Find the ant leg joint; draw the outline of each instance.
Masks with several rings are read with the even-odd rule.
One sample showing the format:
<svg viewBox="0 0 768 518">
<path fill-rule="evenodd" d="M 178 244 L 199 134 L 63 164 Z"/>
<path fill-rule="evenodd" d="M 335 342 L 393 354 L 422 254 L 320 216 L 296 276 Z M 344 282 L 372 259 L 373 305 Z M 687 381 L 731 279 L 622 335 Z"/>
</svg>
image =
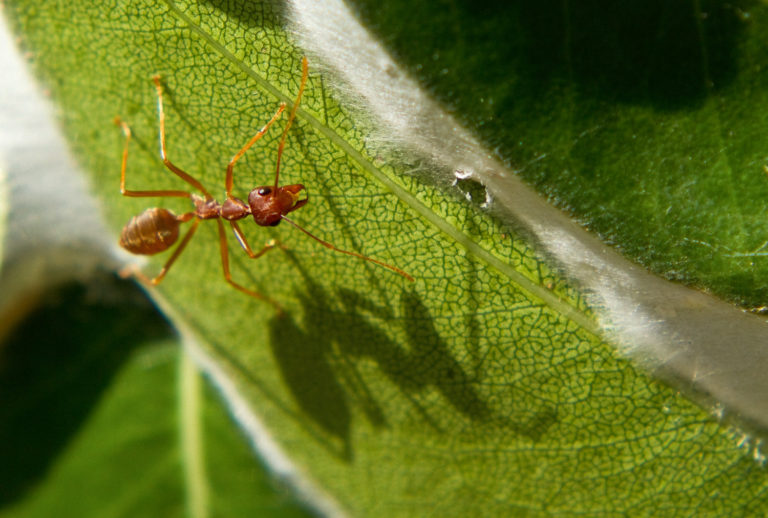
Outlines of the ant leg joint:
<svg viewBox="0 0 768 518">
<path fill-rule="evenodd" d="M 135 263 L 130 263 L 121 268 L 117 273 L 120 278 L 125 280 L 133 278 L 144 284 L 154 284 L 141 270 L 139 266 Z"/>
</svg>

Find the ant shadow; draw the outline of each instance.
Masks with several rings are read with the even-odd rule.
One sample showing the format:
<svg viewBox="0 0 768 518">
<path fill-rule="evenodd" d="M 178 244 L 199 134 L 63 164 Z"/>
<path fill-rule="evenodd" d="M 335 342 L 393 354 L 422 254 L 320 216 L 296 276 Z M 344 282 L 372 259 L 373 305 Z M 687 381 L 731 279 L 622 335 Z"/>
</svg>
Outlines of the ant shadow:
<svg viewBox="0 0 768 518">
<path fill-rule="evenodd" d="M 285 2 L 277 0 L 259 0 L 255 2 L 246 0 L 231 0 L 224 2 L 220 0 L 204 0 L 205 3 L 218 10 L 226 12 L 228 16 L 235 18 L 247 27 L 252 28 L 275 27 L 284 27 L 288 20 L 287 10 Z"/>
<path fill-rule="evenodd" d="M 293 397 L 304 413 L 319 427 L 342 443 L 340 457 L 350 461 L 354 458 L 351 443 L 352 405 L 359 409 L 371 425 L 378 429 L 388 427 L 387 417 L 356 365 L 360 360 L 372 360 L 389 381 L 397 385 L 428 424 L 441 431 L 429 411 L 412 396 L 429 386 L 435 387 L 457 411 L 475 420 L 486 420 L 491 411 L 472 385 L 470 378 L 451 354 L 432 324 L 425 306 L 415 294 L 407 292 L 401 294 L 402 314 L 412 315 L 404 327 L 408 338 L 408 348 L 396 342 L 374 322 L 379 319 L 390 320 L 394 318 L 391 309 L 378 304 L 356 292 L 340 289 L 332 296 L 319 285 L 307 279 L 306 291 L 299 296 L 304 318 L 301 328 L 291 316 L 275 317 L 270 323 L 270 344 L 280 372 Z M 334 298 L 342 303 L 342 309 L 330 309 Z"/>
<path fill-rule="evenodd" d="M 333 294 L 302 272 L 304 291 L 298 296 L 304 318 L 300 325 L 291 314 L 273 318 L 269 325 L 272 352 L 283 380 L 302 413 L 317 427 L 312 436 L 333 438 L 319 441 L 347 463 L 354 460 L 352 438 L 353 416 L 358 412 L 375 428 L 388 428 L 389 424 L 384 407 L 378 402 L 376 390 L 370 388 L 359 365 L 372 363 L 403 395 L 424 424 L 440 435 L 454 432 L 439 424 L 445 409 L 422 402 L 418 395 L 429 388 L 436 390 L 452 409 L 479 426 L 507 430 L 536 441 L 557 421 L 557 410 L 552 407 L 536 408 L 527 419 L 511 418 L 494 410 L 480 393 L 478 376 L 458 361 L 445 339 L 439 333 L 429 309 L 420 296 L 412 290 L 401 290 L 398 309 L 394 309 L 356 291 L 337 288 Z M 467 333 L 464 342 L 473 357 L 479 341 L 480 324 L 470 317 L 464 326 Z M 403 344 L 393 340 L 382 328 L 393 323 L 402 327 L 405 337 Z M 286 252 L 297 266 L 301 270 L 291 252 Z"/>
</svg>

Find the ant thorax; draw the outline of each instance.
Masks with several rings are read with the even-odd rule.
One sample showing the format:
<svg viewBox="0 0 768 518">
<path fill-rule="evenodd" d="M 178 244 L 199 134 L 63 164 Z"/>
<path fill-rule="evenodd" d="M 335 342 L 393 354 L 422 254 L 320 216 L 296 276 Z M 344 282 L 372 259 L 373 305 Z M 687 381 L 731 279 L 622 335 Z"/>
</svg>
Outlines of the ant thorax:
<svg viewBox="0 0 768 518">
<path fill-rule="evenodd" d="M 251 213 L 249 206 L 240 199 L 230 196 L 220 205 L 220 215 L 224 220 L 231 221 L 239 220 L 245 217 Z"/>
<path fill-rule="evenodd" d="M 190 197 L 195 206 L 195 216 L 203 220 L 220 218 L 221 206 L 215 199 L 208 199 L 193 193 Z"/>
</svg>

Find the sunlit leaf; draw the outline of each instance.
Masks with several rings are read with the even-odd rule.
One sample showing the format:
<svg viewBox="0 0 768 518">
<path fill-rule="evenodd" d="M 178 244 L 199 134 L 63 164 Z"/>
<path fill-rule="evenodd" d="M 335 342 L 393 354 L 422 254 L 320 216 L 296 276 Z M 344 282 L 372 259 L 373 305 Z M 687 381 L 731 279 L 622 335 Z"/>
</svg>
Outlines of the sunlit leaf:
<svg viewBox="0 0 768 518">
<path fill-rule="evenodd" d="M 246 234 L 254 246 L 275 238 L 285 246 L 251 262 L 230 237 L 233 278 L 279 302 L 286 312 L 280 317 L 271 306 L 234 291 L 222 278 L 215 223 L 205 222 L 158 290 L 179 324 L 192 330 L 229 381 L 233 382 L 294 462 L 344 509 L 365 516 L 442 515 L 644 514 L 655 515 L 756 513 L 765 503 L 766 473 L 751 456 L 760 454 L 674 390 L 660 384 L 622 358 L 597 334 L 592 315 L 578 292 L 560 279 L 521 237 L 477 209 L 462 196 L 451 196 L 408 173 L 414 166 L 385 158 L 367 132 L 367 122 L 352 118 L 333 92 L 332 81 L 311 65 L 310 81 L 285 152 L 281 182 L 306 184 L 311 202 L 292 219 L 333 244 L 397 265 L 417 278 L 414 284 L 386 270 L 325 249 L 287 225 L 267 230 L 248 224 Z M 184 189 L 189 187 L 164 168 L 158 155 L 156 101 L 151 77 L 159 72 L 165 85 L 169 159 L 203 182 L 215 196 L 223 196 L 224 171 L 231 156 L 272 116 L 280 102 L 292 102 L 298 88 L 301 52 L 286 33 L 281 4 L 168 2 L 119 2 L 111 7 L 85 1 L 53 7 L 44 2 L 19 2 L 9 7 L 37 67 L 61 107 L 65 129 L 87 170 L 116 234 L 129 217 L 154 204 L 189 211 L 186 200 L 124 199 L 117 192 L 123 135 L 111 122 L 117 115 L 130 124 L 134 135 L 128 161 L 129 189 Z M 243 198 L 252 187 L 272 182 L 280 129 L 273 129 L 236 165 L 235 195 Z M 168 256 L 153 259 L 144 270 L 152 276 Z M 476 186 L 463 184 L 465 192 L 483 192 Z"/>
</svg>

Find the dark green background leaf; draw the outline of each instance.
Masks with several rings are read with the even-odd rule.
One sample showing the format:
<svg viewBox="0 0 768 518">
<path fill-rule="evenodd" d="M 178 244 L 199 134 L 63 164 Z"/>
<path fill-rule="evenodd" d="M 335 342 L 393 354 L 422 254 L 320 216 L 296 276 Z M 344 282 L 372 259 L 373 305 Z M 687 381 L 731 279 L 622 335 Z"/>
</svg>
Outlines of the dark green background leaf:
<svg viewBox="0 0 768 518">
<path fill-rule="evenodd" d="M 768 180 L 762 166 L 768 162 L 768 38 L 768 5 L 750 0 L 727 2 L 716 0 L 669 2 L 663 0 L 616 2 L 598 0 L 574 3 L 555 0 L 536 2 L 453 1 L 431 0 L 416 3 L 355 1 L 351 2 L 396 55 L 461 121 L 474 130 L 499 157 L 554 201 L 625 254 L 666 277 L 698 286 L 750 307 L 764 306 L 768 300 L 768 224 Z"/>
<path fill-rule="evenodd" d="M 0 483 L 0 516 L 17 517 L 52 516 L 304 516 L 308 515 L 275 486 L 253 457 L 245 440 L 211 389 L 200 387 L 199 376 L 185 361 L 170 328 L 133 287 L 123 285 L 100 291 L 74 286 L 48 295 L 43 306 L 28 317 L 0 347 Z M 194 429 L 199 434 L 189 450 L 185 440 Z M 178 378 L 192 379 L 192 384 L 182 387 Z M 181 412 L 191 400 L 195 412 Z M 192 476 L 199 484 L 189 483 Z"/>
</svg>

